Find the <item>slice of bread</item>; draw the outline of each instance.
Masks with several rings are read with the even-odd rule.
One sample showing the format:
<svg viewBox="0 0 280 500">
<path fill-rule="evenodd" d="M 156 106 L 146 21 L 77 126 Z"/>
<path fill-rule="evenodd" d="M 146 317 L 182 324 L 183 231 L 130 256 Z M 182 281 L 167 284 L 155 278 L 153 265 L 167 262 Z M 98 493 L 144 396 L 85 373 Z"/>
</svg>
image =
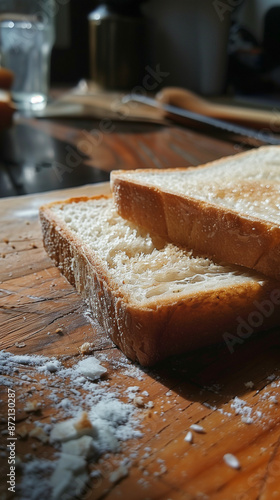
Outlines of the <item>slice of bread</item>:
<svg viewBox="0 0 280 500">
<path fill-rule="evenodd" d="M 0 129 L 8 127 L 12 125 L 12 117 L 15 111 L 11 98 L 10 89 L 12 85 L 14 76 L 12 72 L 5 68 L 0 68 L 0 125 Z"/>
<path fill-rule="evenodd" d="M 11 87 L 13 83 L 14 77 L 14 73 L 10 70 L 6 68 L 2 67 L 0 67 L 0 88 L 3 89 L 10 90 Z"/>
<path fill-rule="evenodd" d="M 248 270 L 234 266 L 222 266 L 202 257 L 194 257 L 192 253 L 153 237 L 118 215 L 111 197 L 96 197 L 71 199 L 64 202 L 57 202 L 41 207 L 40 212 L 44 245 L 49 255 L 65 276 L 87 302 L 93 315 L 113 340 L 130 359 L 139 361 L 143 365 L 151 365 L 169 356 L 216 342 L 224 339 L 230 349 L 236 342 L 241 343 L 254 331 L 280 323 L 279 303 L 280 299 L 280 284 Z"/>
<path fill-rule="evenodd" d="M 10 127 L 12 125 L 12 121 L 13 115 L 15 112 L 15 108 L 12 103 L 10 93 L 7 91 L 0 90 L 0 130 L 4 128 Z"/>
<path fill-rule="evenodd" d="M 224 158 L 199 167 L 177 169 L 155 170 L 113 171 L 111 175 L 111 184 L 119 214 L 125 218 L 144 227 L 169 241 L 195 250 L 212 258 L 217 262 L 223 261 L 248 267 L 280 280 L 280 146 L 265 146 L 248 152 Z"/>
</svg>

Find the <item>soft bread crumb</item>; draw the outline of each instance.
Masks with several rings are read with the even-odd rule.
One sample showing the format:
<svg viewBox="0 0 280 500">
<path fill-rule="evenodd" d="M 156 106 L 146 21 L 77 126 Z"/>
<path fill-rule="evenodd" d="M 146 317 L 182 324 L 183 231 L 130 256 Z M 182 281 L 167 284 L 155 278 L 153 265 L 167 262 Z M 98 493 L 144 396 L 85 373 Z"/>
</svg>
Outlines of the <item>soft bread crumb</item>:
<svg viewBox="0 0 280 500">
<path fill-rule="evenodd" d="M 33 437 L 39 440 L 43 443 L 47 443 L 48 441 L 48 437 L 47 435 L 41 427 L 35 427 L 29 432 L 29 436 L 32 437 Z"/>
<path fill-rule="evenodd" d="M 142 305 L 149 304 L 160 297 L 169 297 L 173 300 L 181 295 L 191 295 L 208 290 L 214 290 L 257 280 L 254 274 L 233 266 L 222 266 L 214 263 L 208 259 L 200 257 L 194 257 L 191 252 L 185 251 L 171 244 L 157 247 L 151 236 L 123 219 L 118 215 L 111 199 L 90 199 L 86 201 L 53 205 L 50 210 L 66 224 L 68 229 L 73 233 L 90 252 L 94 252 L 100 259 L 108 274 L 118 285 L 124 294 L 129 294 L 132 300 Z M 69 264 L 72 271 L 77 272 L 77 264 L 73 258 Z"/>
<path fill-rule="evenodd" d="M 41 403 L 36 400 L 32 400 L 34 401 L 27 401 L 24 408 L 24 411 L 29 412 L 35 412 L 41 409 Z"/>
<path fill-rule="evenodd" d="M 62 453 L 72 455 L 78 456 L 82 456 L 83 458 L 90 459 L 99 455 L 98 449 L 95 444 L 92 436 L 83 435 L 82 437 L 65 442 L 62 445 Z"/>
<path fill-rule="evenodd" d="M 83 431 L 88 429 L 92 429 L 92 427 L 93 427 L 91 422 L 89 419 L 87 412 L 82 412 L 81 416 L 78 421 L 77 420 L 74 424 L 75 429 L 79 432 L 79 431 Z"/>
<path fill-rule="evenodd" d="M 133 400 L 134 404 L 138 407 L 144 407 L 144 401 L 143 397 L 139 396 L 136 396 Z"/>
<path fill-rule="evenodd" d="M 50 437 L 50 442 L 64 442 L 72 439 L 76 439 L 84 435 L 96 437 L 97 431 L 96 427 L 92 424 L 86 412 L 83 412 L 79 418 L 66 420 L 55 424 L 51 432 Z"/>
<path fill-rule="evenodd" d="M 85 342 L 85 343 L 80 346 L 79 349 L 80 353 L 83 355 L 89 354 L 93 351 L 94 347 L 94 343 Z"/>
<path fill-rule="evenodd" d="M 22 348 L 26 346 L 27 345 L 23 342 L 20 343 L 16 342 L 15 341 L 15 346 L 18 348 Z"/>
</svg>

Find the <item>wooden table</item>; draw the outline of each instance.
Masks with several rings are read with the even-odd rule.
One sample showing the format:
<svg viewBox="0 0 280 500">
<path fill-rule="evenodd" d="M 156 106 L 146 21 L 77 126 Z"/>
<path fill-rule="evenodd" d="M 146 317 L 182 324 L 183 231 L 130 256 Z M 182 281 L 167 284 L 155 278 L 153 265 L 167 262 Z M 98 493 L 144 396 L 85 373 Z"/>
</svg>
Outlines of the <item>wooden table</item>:
<svg viewBox="0 0 280 500">
<path fill-rule="evenodd" d="M 245 149 L 233 139 L 175 126 L 116 122 L 112 131 L 104 134 L 98 143 L 93 140 L 98 124 L 88 120 L 40 120 L 21 118 L 2 140 L 2 162 L 6 176 L 6 191 L 1 183 L 2 196 L 14 192 L 33 193 L 36 189 L 45 193 L 3 198 L 0 202 L 1 237 L 0 247 L 1 301 L 1 349 L 14 354 L 36 354 L 58 357 L 66 367 L 82 359 L 78 348 L 86 341 L 94 343 L 93 354 L 102 358 L 107 369 L 106 390 L 118 391 L 123 402 L 127 401 L 127 387 L 138 386 L 137 394 L 144 392 L 144 405 L 136 410 L 142 436 L 123 442 L 119 453 L 107 455 L 89 466 L 89 471 L 100 471 L 100 476 L 91 477 L 83 498 L 114 500 L 118 499 L 185 500 L 201 499 L 230 500 L 270 500 L 280 498 L 280 376 L 279 369 L 280 349 L 279 330 L 251 336 L 231 354 L 223 344 L 168 360 L 153 368 L 144 370 L 130 363 L 102 332 L 91 323 L 84 313 L 85 307 L 78 295 L 55 268 L 43 249 L 37 209 L 42 203 L 71 196 L 90 195 L 109 192 L 108 182 L 76 187 L 82 184 L 108 180 L 110 169 L 118 168 L 186 166 L 207 161 Z M 34 426 L 34 422 L 49 423 L 51 418 L 59 417 L 59 410 L 49 397 L 50 388 L 41 382 L 45 375 L 23 364 L 16 375 L 9 377 L 16 394 L 16 427 L 20 433 L 25 425 L 28 433 Z M 33 437 L 17 435 L 16 454 L 24 462 L 32 457 L 54 458 L 54 447 Z M 1 397 L 1 493 L 7 495 L 7 386 L 3 385 Z M 27 413 L 24 409 L 27 398 L 35 398 L 40 390 L 41 411 Z M 110 481 L 110 473 L 129 458 L 128 472 L 114 482 Z M 226 453 L 233 453 L 240 461 L 240 470 L 228 467 L 223 458 Z M 193 433 L 193 444 L 184 439 L 192 423 L 203 426 L 205 433 Z M 71 397 L 71 389 L 65 381 L 64 391 Z M 34 373 L 30 382 L 23 375 L 30 371 Z M 12 176 L 8 175 L 8 168 L 14 167 Z M 16 481 L 22 480 L 19 470 Z M 252 422 L 244 418 L 250 414 Z M 7 497 L 15 498 L 11 492 Z"/>
<path fill-rule="evenodd" d="M 109 180 L 109 174 L 112 169 L 126 168 L 159 168 L 194 165 L 243 150 L 247 148 L 234 137 L 229 141 L 229 136 L 221 133 L 205 129 L 207 134 L 196 133 L 188 129 L 172 126 L 165 120 L 157 110 L 151 113 L 150 108 L 143 106 L 151 115 L 145 123 L 134 118 L 136 112 L 134 107 L 130 113 L 123 109 L 122 114 L 105 110 L 106 118 L 101 118 L 103 109 L 99 110 L 97 116 L 91 119 L 82 116 L 78 119 L 65 118 L 57 119 L 38 119 L 15 115 L 14 126 L 0 134 L 0 197 L 36 193 L 44 191 L 81 186 L 88 183 L 95 183 Z M 117 105 L 115 99 L 111 98 L 112 107 Z M 136 104 L 136 110 L 143 105 Z M 113 119 L 115 115 L 120 118 Z"/>
</svg>

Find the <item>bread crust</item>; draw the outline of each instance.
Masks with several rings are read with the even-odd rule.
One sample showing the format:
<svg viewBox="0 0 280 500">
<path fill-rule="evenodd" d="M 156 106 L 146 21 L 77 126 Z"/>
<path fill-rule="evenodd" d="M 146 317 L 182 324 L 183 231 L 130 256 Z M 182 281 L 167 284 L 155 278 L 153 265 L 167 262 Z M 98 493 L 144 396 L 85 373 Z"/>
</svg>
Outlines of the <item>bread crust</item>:
<svg viewBox="0 0 280 500">
<path fill-rule="evenodd" d="M 145 366 L 151 366 L 169 356 L 178 354 L 223 340 L 224 333 L 237 333 L 239 317 L 246 319 L 256 310 L 256 302 L 270 300 L 271 293 L 279 286 L 280 297 L 280 284 L 266 279 L 263 283 L 253 279 L 245 283 L 207 291 L 172 299 L 164 300 L 155 297 L 148 307 L 141 307 L 121 291 L 119 284 L 110 278 L 99 256 L 90 251 L 68 228 L 66 224 L 50 209 L 59 202 L 54 202 L 40 208 L 40 214 L 44 246 L 50 257 L 63 274 L 87 302 L 93 316 L 127 357 Z M 264 317 L 261 325 L 255 327 L 254 332 L 280 323 L 280 312 L 278 306 L 268 318 Z M 72 198 L 62 203 L 74 203 L 89 198 Z"/>
<path fill-rule="evenodd" d="M 9 90 L 11 88 L 14 78 L 14 73 L 10 70 L 6 68 L 2 67 L 0 69 L 0 88 L 3 89 Z"/>
<path fill-rule="evenodd" d="M 10 99 L 10 95 L 8 92 L 0 91 L 0 130 L 4 128 L 9 127 L 12 125 L 12 120 L 15 109 Z"/>
<path fill-rule="evenodd" d="M 160 235 L 168 241 L 196 251 L 201 254 L 209 257 L 217 262 L 226 262 L 251 268 L 272 278 L 280 279 L 280 218 L 279 225 L 265 221 L 257 217 L 249 217 L 229 208 L 224 208 L 213 203 L 199 200 L 189 194 L 183 195 L 170 192 L 172 189 L 159 189 L 151 185 L 142 185 L 138 182 L 126 177 L 128 171 L 112 171 L 111 176 L 111 186 L 116 206 L 120 215 L 134 223 L 142 225 L 145 229 Z M 197 167 L 189 167 L 190 171 L 197 171 L 226 162 L 227 158 L 222 159 Z M 173 172 L 185 172 L 186 168 L 166 169 Z M 245 158 L 250 156 L 251 151 L 236 156 Z M 144 172 L 150 172 L 160 174 L 156 169 L 149 169 Z M 156 218 L 154 214 L 153 206 L 157 207 Z M 274 146 L 278 153 L 280 156 L 280 147 Z"/>
</svg>

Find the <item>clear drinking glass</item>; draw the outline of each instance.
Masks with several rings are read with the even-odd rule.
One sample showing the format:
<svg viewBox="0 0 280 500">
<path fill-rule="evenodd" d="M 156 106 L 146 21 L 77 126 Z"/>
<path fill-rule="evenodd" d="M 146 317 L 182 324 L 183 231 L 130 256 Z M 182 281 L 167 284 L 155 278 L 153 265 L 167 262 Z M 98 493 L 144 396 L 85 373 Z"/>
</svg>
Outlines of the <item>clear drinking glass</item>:
<svg viewBox="0 0 280 500">
<path fill-rule="evenodd" d="M 0 0 L 0 65 L 13 71 L 14 75 L 14 82 L 12 88 L 12 98 L 17 109 L 22 110 L 39 110 L 44 108 L 47 102 L 49 87 L 50 60 L 55 36 L 54 34 L 55 0 Z"/>
</svg>

